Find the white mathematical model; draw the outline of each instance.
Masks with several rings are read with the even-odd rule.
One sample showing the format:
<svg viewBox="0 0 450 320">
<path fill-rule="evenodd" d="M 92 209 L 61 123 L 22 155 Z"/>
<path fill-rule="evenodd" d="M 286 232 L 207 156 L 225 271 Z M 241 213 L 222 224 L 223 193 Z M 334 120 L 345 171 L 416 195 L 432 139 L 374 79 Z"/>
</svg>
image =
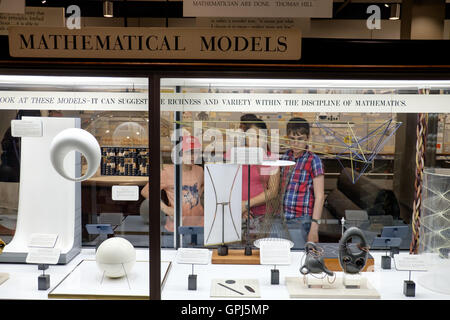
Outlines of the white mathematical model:
<svg viewBox="0 0 450 320">
<path fill-rule="evenodd" d="M 237 164 L 231 164 L 215 163 L 205 165 L 204 180 L 204 232 L 205 236 L 204 241 L 205 246 L 215 245 L 241 241 L 242 209 L 242 167 Z"/>
</svg>

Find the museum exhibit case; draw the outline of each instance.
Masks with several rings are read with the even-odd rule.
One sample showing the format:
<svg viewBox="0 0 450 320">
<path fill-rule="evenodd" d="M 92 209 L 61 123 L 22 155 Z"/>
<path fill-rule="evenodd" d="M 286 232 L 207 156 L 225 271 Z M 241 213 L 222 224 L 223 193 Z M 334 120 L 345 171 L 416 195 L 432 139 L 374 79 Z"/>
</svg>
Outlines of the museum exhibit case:
<svg viewBox="0 0 450 320">
<path fill-rule="evenodd" d="M 321 78 L 289 72 L 253 72 L 245 76 L 238 70 L 213 78 L 209 71 L 182 73 L 150 69 L 132 77 L 119 76 L 122 72 L 87 72 L 69 77 L 61 70 L 58 76 L 2 75 L 2 160 L 0 170 L 4 191 L 1 195 L 0 299 L 142 299 L 189 300 L 243 298 L 270 300 L 309 299 L 403 299 L 415 292 L 424 299 L 449 299 L 448 294 L 422 284 L 418 276 L 434 273 L 422 254 L 409 255 L 417 225 L 414 215 L 417 194 L 425 195 L 426 180 L 415 188 L 416 166 L 421 156 L 427 160 L 420 169 L 445 170 L 450 156 L 448 102 L 449 81 L 428 79 L 406 80 L 362 79 L 332 79 L 324 72 Z M 448 240 L 448 234 L 439 230 L 441 236 Z M 417 140 L 424 149 L 417 152 Z M 417 285 L 412 292 L 410 286 L 414 280 Z"/>
<path fill-rule="evenodd" d="M 449 81 L 432 80 L 381 80 L 254 78 L 232 77 L 160 78 L 161 164 L 161 247 L 210 249 L 210 265 L 218 269 L 231 264 L 239 270 L 251 266 L 273 264 L 265 279 L 273 285 L 283 279 L 290 298 L 335 298 L 341 295 L 350 298 L 381 298 L 369 275 L 377 269 L 416 272 L 424 269 L 413 269 L 426 261 L 417 256 L 415 267 L 407 262 L 410 251 L 414 252 L 414 238 L 419 238 L 414 208 L 420 188 L 414 180 L 415 171 L 431 167 L 436 171 L 448 167 L 450 136 L 448 106 Z M 234 276 L 229 282 L 238 293 L 224 287 L 226 279 L 211 279 L 210 297 L 251 297 L 244 287 L 255 279 Z M 298 266 L 296 278 L 285 275 L 279 269 L 287 260 Z M 417 160 L 419 142 L 427 164 Z M 280 255 L 286 248 L 292 255 L 301 254 L 301 259 Z M 448 243 L 448 234 L 444 230 L 439 236 Z M 408 287 L 403 296 L 415 295 Z M 242 198 L 236 199 L 235 192 L 241 192 Z M 344 289 L 358 286 L 356 291 Z M 349 237 L 346 231 L 354 231 Z M 278 253 L 278 260 L 272 255 Z"/>
<path fill-rule="evenodd" d="M 115 293 L 110 279 L 122 278 L 127 288 L 141 282 L 140 296 L 148 297 L 148 257 L 144 258 L 136 254 L 136 248 L 142 247 L 148 252 L 149 242 L 148 223 L 141 217 L 140 208 L 145 199 L 140 193 L 149 179 L 148 138 L 148 78 L 125 77 L 2 75 L 0 79 L 1 95 L 1 153 L 0 176 L 1 183 L 0 218 L 0 237 L 3 243 L 0 263 L 13 263 L 38 265 L 43 274 L 29 284 L 39 283 L 38 290 L 57 289 L 51 292 L 55 297 L 64 296 L 84 297 L 96 295 L 110 297 Z M 54 265 L 67 265 L 80 258 L 83 248 L 93 248 L 98 254 L 83 259 L 74 271 L 82 270 L 92 259 L 94 263 L 90 272 L 81 271 L 79 281 L 75 286 L 72 281 L 67 291 L 63 291 L 65 284 L 59 279 L 50 279 Z M 143 278 L 136 280 L 132 271 L 139 268 Z M 91 287 L 85 290 L 83 281 L 92 281 Z"/>
<path fill-rule="evenodd" d="M 245 236 L 253 237 L 251 241 L 267 237 L 293 239 L 287 224 L 292 216 L 299 218 L 303 209 L 296 202 L 287 209 L 287 202 L 301 200 L 288 198 L 301 191 L 290 189 L 290 179 L 299 179 L 291 173 L 299 169 L 292 165 L 277 165 L 276 160 L 295 160 L 289 153 L 298 150 L 297 156 L 306 151 L 314 155 L 318 168 L 314 174 L 323 176 L 323 192 L 318 234 L 323 242 L 339 242 L 343 228 L 356 226 L 363 230 L 369 244 L 382 234 L 383 228 L 397 226 L 408 231 L 402 235 L 401 249 L 410 249 L 412 204 L 404 200 L 414 196 L 401 189 L 410 169 L 401 164 L 414 160 L 413 154 L 405 154 L 407 137 L 420 110 L 421 100 L 431 110 L 435 125 L 434 166 L 446 167 L 449 153 L 448 111 L 444 101 L 448 92 L 448 82 L 432 81 L 338 80 L 210 78 L 162 79 L 161 83 L 161 132 L 161 156 L 163 171 L 167 178 L 182 181 L 183 169 L 190 172 L 190 166 L 196 170 L 198 187 L 194 190 L 180 182 L 176 183 L 169 203 L 173 207 L 175 190 L 180 183 L 182 192 L 178 196 L 190 201 L 188 206 L 174 209 L 177 228 L 172 228 L 174 239 L 170 244 L 176 244 L 179 230 L 184 245 L 211 245 L 209 232 L 212 221 L 221 219 L 221 211 L 209 208 L 214 213 L 211 218 L 205 210 L 203 226 L 201 219 L 195 220 L 192 216 L 198 215 L 191 209 L 198 204 L 200 213 L 211 197 L 227 192 L 226 185 L 233 186 L 233 179 L 222 184 L 223 189 L 210 188 L 201 195 L 200 186 L 212 179 L 208 165 L 222 163 L 224 167 L 239 163 L 242 167 L 242 180 L 239 184 L 243 194 L 240 211 L 244 211 L 241 228 L 232 224 L 230 228 L 237 238 L 230 242 L 246 241 Z M 296 118 L 298 127 L 307 127 L 306 142 L 296 141 L 287 132 L 288 122 Z M 258 155 L 241 154 L 248 162 L 236 162 L 231 157 L 233 148 L 260 148 L 264 158 L 258 160 Z M 304 203 L 314 198 L 314 188 L 311 180 L 302 195 Z M 251 190 L 250 219 L 245 218 L 248 188 L 256 190 Z M 306 215 L 313 216 L 314 204 L 303 204 Z M 434 107 L 426 102 L 431 96 L 442 100 Z M 186 146 L 182 138 L 192 139 L 196 142 Z M 284 220 L 281 211 L 292 210 Z M 162 197 L 162 206 L 167 205 L 169 199 Z M 195 175 L 189 174 L 187 178 L 190 184 Z M 188 157 L 183 152 L 185 147 L 190 152 Z M 293 248 L 303 249 L 301 242 Z M 189 232 L 185 231 L 188 225 L 193 229 Z M 235 174 L 230 171 L 226 176 L 231 177 Z M 198 226 L 205 228 L 206 236 Z M 168 176 L 168 167 L 173 174 Z M 247 221 L 250 230 L 246 233 Z M 184 217 L 191 222 L 183 222 Z M 235 229 L 241 229 L 240 235 Z"/>
<path fill-rule="evenodd" d="M 448 273 L 449 267 L 449 261 L 450 244 L 449 240 L 450 224 L 449 214 L 450 202 L 449 190 L 450 176 L 450 170 L 447 168 L 428 168 L 424 170 L 424 180 L 422 197 L 424 210 L 422 212 L 420 228 L 420 234 L 419 251 L 421 255 L 425 256 L 426 262 L 431 271 L 421 277 L 419 281 L 422 285 L 432 290 L 448 294 L 450 292 L 449 285 L 449 277 Z"/>
</svg>

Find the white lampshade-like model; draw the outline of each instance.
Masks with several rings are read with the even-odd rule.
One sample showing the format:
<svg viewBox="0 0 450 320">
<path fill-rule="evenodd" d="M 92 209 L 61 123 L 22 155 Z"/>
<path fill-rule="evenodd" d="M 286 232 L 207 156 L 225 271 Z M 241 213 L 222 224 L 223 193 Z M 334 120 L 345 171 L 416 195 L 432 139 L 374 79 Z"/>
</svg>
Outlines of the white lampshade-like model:
<svg viewBox="0 0 450 320">
<path fill-rule="evenodd" d="M 80 182 L 92 177 L 96 173 L 101 161 L 101 149 L 99 144 L 94 136 L 85 130 L 77 128 L 70 128 L 62 131 L 55 136 L 50 146 L 50 160 L 55 170 L 63 177 L 68 180 Z M 86 159 L 88 166 L 85 175 L 78 177 L 72 177 L 67 174 L 64 168 L 64 159 L 70 151 L 78 151 L 83 154 Z"/>
<path fill-rule="evenodd" d="M 113 237 L 102 242 L 98 248 L 96 254 L 96 262 L 98 267 L 105 276 L 112 278 L 118 278 L 126 275 L 131 271 L 136 261 L 136 251 L 132 244 L 126 239 L 119 237 Z"/>
<path fill-rule="evenodd" d="M 145 139 L 148 138 L 147 130 L 143 126 L 136 122 L 130 121 L 122 123 L 116 127 L 112 135 L 113 141 L 117 146 L 124 146 L 141 145 L 145 145 Z"/>
</svg>

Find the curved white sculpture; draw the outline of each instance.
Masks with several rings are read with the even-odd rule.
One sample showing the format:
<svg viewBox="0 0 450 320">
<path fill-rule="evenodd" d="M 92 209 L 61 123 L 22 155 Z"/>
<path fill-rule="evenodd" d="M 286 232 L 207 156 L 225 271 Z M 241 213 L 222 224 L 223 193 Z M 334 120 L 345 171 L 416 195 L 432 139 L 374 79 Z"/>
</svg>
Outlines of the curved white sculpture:
<svg viewBox="0 0 450 320">
<path fill-rule="evenodd" d="M 112 278 L 118 278 L 130 273 L 136 261 L 136 251 L 132 244 L 126 239 L 119 237 L 112 237 L 102 242 L 98 248 L 96 254 L 96 262 L 98 267 L 105 276 Z"/>
<path fill-rule="evenodd" d="M 85 130 L 77 128 L 70 128 L 62 131 L 55 136 L 50 146 L 50 159 L 53 166 L 58 173 L 66 179 L 79 182 L 87 179 L 91 177 L 96 173 L 101 161 L 101 149 L 99 144 L 94 136 Z M 72 177 L 67 174 L 64 169 L 64 159 L 70 151 L 78 151 L 82 153 L 87 160 L 88 168 L 84 176 L 78 177 Z"/>
</svg>

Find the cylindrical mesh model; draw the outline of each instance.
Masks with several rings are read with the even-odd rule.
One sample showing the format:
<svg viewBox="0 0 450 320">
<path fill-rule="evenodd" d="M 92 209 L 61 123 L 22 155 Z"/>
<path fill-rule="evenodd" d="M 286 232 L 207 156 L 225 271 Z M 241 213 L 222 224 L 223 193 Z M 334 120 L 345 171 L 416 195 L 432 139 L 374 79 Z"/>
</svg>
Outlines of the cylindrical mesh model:
<svg viewBox="0 0 450 320">
<path fill-rule="evenodd" d="M 428 271 L 419 278 L 419 284 L 431 290 L 442 293 L 450 294 L 450 261 L 449 257 L 450 247 L 450 169 L 432 168 L 428 168 L 424 170 L 424 176 L 422 196 L 422 205 L 420 221 L 419 246 L 419 254 L 423 254 L 428 266 Z"/>
</svg>

